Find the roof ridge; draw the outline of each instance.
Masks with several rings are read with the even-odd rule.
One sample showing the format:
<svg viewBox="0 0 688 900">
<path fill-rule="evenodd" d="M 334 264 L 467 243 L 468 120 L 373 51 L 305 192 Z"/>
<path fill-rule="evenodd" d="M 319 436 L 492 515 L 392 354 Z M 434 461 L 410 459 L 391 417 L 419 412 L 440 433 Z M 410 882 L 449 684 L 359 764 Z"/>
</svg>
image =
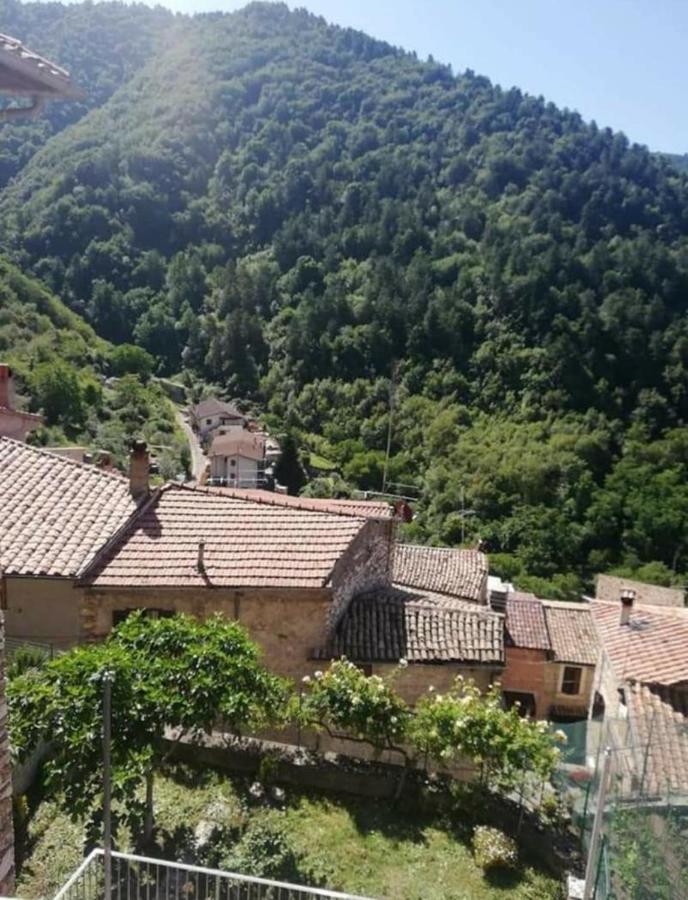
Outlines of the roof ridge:
<svg viewBox="0 0 688 900">
<path fill-rule="evenodd" d="M 355 515 L 336 508 L 337 500 L 329 498 L 301 498 L 290 495 L 280 495 L 275 492 L 263 491 L 257 488 L 250 488 L 246 489 L 216 486 L 203 486 L 193 486 L 194 490 L 203 490 L 207 493 L 269 506 L 297 509 L 322 515 L 334 515 L 350 519 L 360 519 L 362 523 L 368 518 L 376 518 L 372 516 Z M 309 504 L 310 500 L 322 500 L 326 502 L 331 501 L 336 506 L 327 508 Z M 244 491 L 253 491 L 260 492 L 262 496 L 246 496 Z M 289 497 L 287 501 L 277 499 L 284 496 Z M 268 493 L 271 497 L 263 496 Z M 359 501 L 363 503 L 368 501 Z"/>
<path fill-rule="evenodd" d="M 484 553 L 476 548 L 450 547 L 440 547 L 412 542 L 405 542 L 399 541 L 397 546 L 402 547 L 407 547 L 428 550 L 432 550 L 444 552 L 450 552 L 454 553 L 458 552 L 467 553 L 476 553 L 484 556 Z"/>
<path fill-rule="evenodd" d="M 126 476 L 122 473 L 118 471 L 110 471 L 99 468 L 92 464 L 81 462 L 54 452 L 50 449 L 36 446 L 4 436 L 0 438 L 0 443 L 5 442 L 22 449 L 30 451 L 38 455 L 46 456 L 52 459 L 58 459 L 62 462 L 76 467 L 82 469 L 87 472 L 119 481 L 126 481 Z"/>
<path fill-rule="evenodd" d="M 416 609 L 428 610 L 434 612 L 464 613 L 468 615 L 484 616 L 488 618 L 505 619 L 505 614 L 486 607 L 481 607 L 477 604 L 473 604 L 469 601 L 463 601 L 467 606 L 442 606 L 420 600 L 412 599 L 403 604 L 403 597 L 396 598 L 384 596 L 375 600 L 376 604 L 392 606 L 404 605 L 411 606 Z M 366 603 L 365 597 L 368 592 L 364 592 L 353 599 Z M 450 595 L 440 595 L 450 600 L 457 599 Z M 477 608 L 468 608 L 469 604 Z"/>
</svg>

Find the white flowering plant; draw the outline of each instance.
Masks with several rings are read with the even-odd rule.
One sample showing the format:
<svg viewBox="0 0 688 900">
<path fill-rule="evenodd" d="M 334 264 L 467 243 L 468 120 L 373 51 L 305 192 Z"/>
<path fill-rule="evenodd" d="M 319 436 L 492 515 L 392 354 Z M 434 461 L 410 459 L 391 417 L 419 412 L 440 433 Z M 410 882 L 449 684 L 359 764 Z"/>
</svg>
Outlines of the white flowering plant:
<svg viewBox="0 0 688 900">
<path fill-rule="evenodd" d="M 427 694 L 417 703 L 409 731 L 412 743 L 419 753 L 443 766 L 464 758 L 480 768 L 482 782 L 501 786 L 513 785 L 527 773 L 533 773 L 543 779 L 550 778 L 559 757 L 556 738 L 547 731 L 545 724 L 520 717 L 517 708 L 504 709 L 499 686 L 493 685 L 483 694 L 473 681 L 458 677 L 450 691 L 443 694 Z"/>
<path fill-rule="evenodd" d="M 320 672 L 304 683 L 298 714 L 303 725 L 323 728 L 333 735 L 349 737 L 369 743 L 377 750 L 396 749 L 406 739 L 410 718 L 410 709 L 394 690 L 392 683 L 393 678 L 383 678 L 377 675 L 367 675 L 353 663 L 345 658 L 333 662 L 325 672 Z"/>
<path fill-rule="evenodd" d="M 497 828 L 483 826 L 478 826 L 474 829 L 473 842 L 473 853 L 477 865 L 485 871 L 496 869 L 514 869 L 518 863 L 517 843 Z"/>
</svg>

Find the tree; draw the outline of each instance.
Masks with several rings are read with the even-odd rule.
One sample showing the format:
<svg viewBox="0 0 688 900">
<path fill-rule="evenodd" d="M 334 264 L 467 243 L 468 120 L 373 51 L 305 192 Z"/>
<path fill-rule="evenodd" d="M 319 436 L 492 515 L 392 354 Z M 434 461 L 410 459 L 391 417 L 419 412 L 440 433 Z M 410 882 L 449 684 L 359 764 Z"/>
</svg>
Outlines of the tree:
<svg viewBox="0 0 688 900">
<path fill-rule="evenodd" d="M 143 818 L 145 838 L 150 838 L 153 827 L 153 784 L 155 771 L 169 753 L 163 740 L 167 729 L 175 729 L 177 740 L 210 732 L 219 720 L 235 734 L 247 727 L 257 727 L 279 720 L 285 701 L 285 684 L 261 665 L 257 648 L 248 638 L 242 627 L 219 616 L 200 622 L 184 615 L 153 620 L 138 612 L 127 618 L 103 644 L 79 647 L 50 662 L 45 668 L 18 677 L 8 688 L 12 744 L 21 757 L 30 753 L 41 739 L 50 742 L 54 750 L 46 764 L 48 786 L 61 793 L 66 810 L 75 818 L 90 814 L 92 828 L 98 823 L 101 789 L 101 729 L 103 678 L 112 679 L 112 732 L 113 798 L 126 812 L 128 820 L 139 830 Z M 146 784 L 145 805 L 135 795 Z"/>
<path fill-rule="evenodd" d="M 460 675 L 451 690 L 443 694 L 431 692 L 420 699 L 416 706 L 410 729 L 411 741 L 420 753 L 443 766 L 465 758 L 480 768 L 482 784 L 506 788 L 512 787 L 528 773 L 533 773 L 542 779 L 550 778 L 558 759 L 557 737 L 550 734 L 545 723 L 522 718 L 516 708 L 504 709 L 500 689 L 494 684 L 483 694 L 472 680 L 464 680 Z"/>
<path fill-rule="evenodd" d="M 82 388 L 78 372 L 66 362 L 53 358 L 51 361 L 39 364 L 31 374 L 30 385 L 37 403 L 45 415 L 48 424 L 62 423 L 68 427 L 77 428 L 82 425 L 86 413 Z"/>
<path fill-rule="evenodd" d="M 307 676 L 304 680 L 305 690 L 299 702 L 299 715 L 303 725 L 325 729 L 331 736 L 344 737 L 369 743 L 376 751 L 395 750 L 407 753 L 401 746 L 407 734 L 411 713 L 410 709 L 395 691 L 391 680 L 375 675 L 367 676 L 353 663 L 343 658 L 332 663 L 326 672 L 318 671 L 313 678 Z"/>
<path fill-rule="evenodd" d="M 130 344 L 122 344 L 115 348 L 110 355 L 110 362 L 113 374 L 117 376 L 128 374 L 138 374 L 144 382 L 148 380 L 155 365 L 155 358 L 143 348 Z"/>
<path fill-rule="evenodd" d="M 290 494 L 294 495 L 298 494 L 307 481 L 307 477 L 301 462 L 296 439 L 293 433 L 288 433 L 282 441 L 281 448 L 281 455 L 275 467 L 275 480 L 285 486 Z"/>
</svg>

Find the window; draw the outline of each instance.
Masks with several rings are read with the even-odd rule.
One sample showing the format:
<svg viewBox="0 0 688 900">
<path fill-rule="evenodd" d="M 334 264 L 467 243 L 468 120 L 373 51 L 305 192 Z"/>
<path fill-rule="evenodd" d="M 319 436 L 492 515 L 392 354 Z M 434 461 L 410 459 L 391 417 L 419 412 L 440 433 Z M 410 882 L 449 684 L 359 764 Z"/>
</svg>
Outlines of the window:
<svg viewBox="0 0 688 900">
<path fill-rule="evenodd" d="M 236 461 L 235 459 L 231 459 L 230 461 L 230 465 L 232 466 L 236 466 Z"/>
<path fill-rule="evenodd" d="M 212 424 L 212 420 L 213 419 L 209 418 L 207 419 L 206 420 L 206 425 L 210 425 Z"/>
<path fill-rule="evenodd" d="M 561 686 L 561 693 L 569 695 L 576 695 L 580 694 L 582 671 L 581 667 L 566 666 L 564 669 Z"/>
</svg>

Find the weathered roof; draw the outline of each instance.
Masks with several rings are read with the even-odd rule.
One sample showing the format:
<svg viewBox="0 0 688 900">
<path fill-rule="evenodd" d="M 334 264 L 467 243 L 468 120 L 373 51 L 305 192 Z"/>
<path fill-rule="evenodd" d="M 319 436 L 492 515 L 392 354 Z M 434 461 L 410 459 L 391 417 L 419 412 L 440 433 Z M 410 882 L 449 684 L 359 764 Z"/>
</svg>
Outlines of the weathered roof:
<svg viewBox="0 0 688 900">
<path fill-rule="evenodd" d="M 504 663 L 503 616 L 473 605 L 435 595 L 392 588 L 383 588 L 354 599 L 345 612 L 328 644 L 314 653 L 320 659 L 330 659 L 344 656 L 356 662 L 395 662 L 402 658 L 414 663 L 442 663 L 453 662 L 475 665 L 486 664 L 499 667 Z"/>
<path fill-rule="evenodd" d="M 487 580 L 488 566 L 486 555 L 476 550 L 438 548 L 412 544 L 397 544 L 394 554 L 394 583 L 420 590 L 434 591 L 477 602 L 481 601 Z"/>
<path fill-rule="evenodd" d="M 620 604 L 596 600 L 589 605 L 602 644 L 617 677 L 620 681 L 628 679 L 649 683 L 669 686 L 688 681 L 688 611 L 668 607 L 640 606 L 635 605 L 631 611 L 628 624 L 622 625 L 620 619 Z"/>
<path fill-rule="evenodd" d="M 199 402 L 191 408 L 191 412 L 197 419 L 201 419 L 218 415 L 225 415 L 229 417 L 246 420 L 247 416 L 241 412 L 233 405 L 225 401 L 214 398 L 209 398 Z"/>
<path fill-rule="evenodd" d="M 19 40 L 0 33 L 0 92 L 21 96 L 30 96 L 52 98 L 79 98 L 83 96 L 81 91 L 74 86 L 67 71 L 25 47 Z"/>
<path fill-rule="evenodd" d="M 373 501 L 325 498 L 313 498 L 289 495 L 258 489 L 248 488 L 216 487 L 211 490 L 239 499 L 252 500 L 266 505 L 321 512 L 358 518 L 391 519 L 394 515 L 394 510 L 389 504 L 381 501 Z"/>
<path fill-rule="evenodd" d="M 626 683 L 625 688 L 631 731 L 631 744 L 634 748 L 636 775 L 642 782 L 642 789 L 645 796 L 657 796 L 665 798 L 669 792 L 688 795 L 688 696 L 685 692 L 661 686 Z"/>
<path fill-rule="evenodd" d="M 676 588 L 669 588 L 645 583 L 626 578 L 608 575 L 598 575 L 596 579 L 596 599 L 613 602 L 620 602 L 622 591 L 631 589 L 635 594 L 635 602 L 645 605 L 682 608 L 685 604 L 684 590 Z"/>
<path fill-rule="evenodd" d="M 237 434 L 219 434 L 214 437 L 209 450 L 209 456 L 240 456 L 255 460 L 262 460 L 265 455 L 265 435 L 237 429 Z"/>
<path fill-rule="evenodd" d="M 5 574 L 64 576 L 75 576 L 90 558 L 136 510 L 136 503 L 130 495 L 128 481 L 120 475 L 102 471 L 8 438 L 0 438 L 0 566 Z"/>
<path fill-rule="evenodd" d="M 89 569 L 83 581 L 97 587 L 256 587 L 317 588 L 326 586 L 336 563 L 365 524 L 365 519 L 254 501 L 220 490 L 167 485 L 156 494 L 107 551 Z"/>
<path fill-rule="evenodd" d="M 543 600 L 543 609 L 554 657 L 557 661 L 579 665 L 596 665 L 598 657 L 599 643 L 589 604 L 579 603 L 571 603 Z"/>
<path fill-rule="evenodd" d="M 552 649 L 542 601 L 532 594 L 520 592 L 512 592 L 507 595 L 506 608 L 506 638 L 507 646 L 513 646 L 519 648 L 548 651 Z"/>
</svg>

